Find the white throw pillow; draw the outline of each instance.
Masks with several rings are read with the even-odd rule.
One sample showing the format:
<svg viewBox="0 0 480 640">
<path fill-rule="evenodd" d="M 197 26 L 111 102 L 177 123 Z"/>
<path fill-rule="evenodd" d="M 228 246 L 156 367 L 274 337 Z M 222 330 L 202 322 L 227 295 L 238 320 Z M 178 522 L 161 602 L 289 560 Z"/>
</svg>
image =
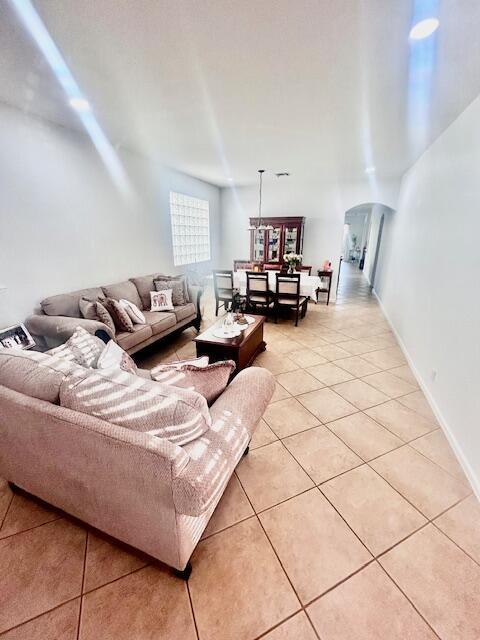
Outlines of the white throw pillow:
<svg viewBox="0 0 480 640">
<path fill-rule="evenodd" d="M 174 307 L 172 301 L 172 290 L 170 289 L 159 291 L 150 291 L 151 303 L 151 311 L 173 311 Z"/>
<path fill-rule="evenodd" d="M 138 307 L 133 303 L 125 299 L 120 299 L 119 302 L 120 306 L 124 309 L 134 324 L 146 324 L 146 319 L 144 315 Z"/>
<path fill-rule="evenodd" d="M 133 360 L 117 343 L 110 339 L 106 346 L 98 359 L 96 369 L 119 369 L 133 374 L 137 374 L 137 366 Z"/>
</svg>

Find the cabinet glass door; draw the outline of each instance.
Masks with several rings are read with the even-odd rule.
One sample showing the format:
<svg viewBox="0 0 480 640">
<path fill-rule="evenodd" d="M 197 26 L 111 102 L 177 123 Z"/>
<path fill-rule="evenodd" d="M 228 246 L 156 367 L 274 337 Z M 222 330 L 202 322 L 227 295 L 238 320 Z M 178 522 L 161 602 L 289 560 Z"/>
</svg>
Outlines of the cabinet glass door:
<svg viewBox="0 0 480 640">
<path fill-rule="evenodd" d="M 265 257 L 264 253 L 265 239 L 265 230 L 256 230 L 252 233 L 254 233 L 254 242 L 253 261 L 264 261 Z"/>
<path fill-rule="evenodd" d="M 296 253 L 297 251 L 298 227 L 285 227 L 285 238 L 284 253 Z"/>
<path fill-rule="evenodd" d="M 268 245 L 267 262 L 276 262 L 280 261 L 281 228 L 282 227 L 276 227 L 268 232 Z"/>
</svg>

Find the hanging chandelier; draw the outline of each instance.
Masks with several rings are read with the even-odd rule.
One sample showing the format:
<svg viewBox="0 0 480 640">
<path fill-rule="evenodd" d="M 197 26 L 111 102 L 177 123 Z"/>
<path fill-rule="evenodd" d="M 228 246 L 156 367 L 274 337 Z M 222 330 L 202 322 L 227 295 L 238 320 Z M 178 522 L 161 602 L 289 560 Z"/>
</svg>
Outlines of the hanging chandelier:
<svg viewBox="0 0 480 640">
<path fill-rule="evenodd" d="M 263 224 L 262 219 L 262 197 L 263 179 L 263 175 L 266 171 L 263 169 L 258 170 L 259 176 L 259 211 L 258 215 L 257 224 L 251 224 L 248 228 L 248 230 L 255 231 L 260 231 L 273 230 L 273 225 L 268 225 Z"/>
</svg>

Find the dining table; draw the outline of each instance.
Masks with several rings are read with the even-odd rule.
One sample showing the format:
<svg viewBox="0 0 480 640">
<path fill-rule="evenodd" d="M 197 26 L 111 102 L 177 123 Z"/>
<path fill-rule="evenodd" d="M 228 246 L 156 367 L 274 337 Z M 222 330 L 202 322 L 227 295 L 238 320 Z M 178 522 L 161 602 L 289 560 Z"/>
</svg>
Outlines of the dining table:
<svg viewBox="0 0 480 640">
<path fill-rule="evenodd" d="M 322 281 L 320 277 L 300 272 L 300 292 L 301 296 L 311 298 L 316 304 L 318 301 L 318 294 L 322 289 Z M 247 279 L 245 270 L 236 270 L 233 275 L 233 283 L 235 288 L 238 289 L 241 295 L 246 295 L 246 289 Z M 276 292 L 276 274 L 281 272 L 272 270 L 271 271 L 267 271 L 268 275 L 269 291 Z"/>
</svg>

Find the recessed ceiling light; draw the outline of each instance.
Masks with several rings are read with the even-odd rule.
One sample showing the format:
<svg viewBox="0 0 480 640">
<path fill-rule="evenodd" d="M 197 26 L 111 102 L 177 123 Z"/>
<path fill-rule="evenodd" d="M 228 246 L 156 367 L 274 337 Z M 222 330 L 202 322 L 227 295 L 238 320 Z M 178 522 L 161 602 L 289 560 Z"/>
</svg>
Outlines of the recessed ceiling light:
<svg viewBox="0 0 480 640">
<path fill-rule="evenodd" d="M 369 166 L 365 169 L 365 173 L 368 175 L 374 174 L 376 170 L 374 166 Z"/>
<path fill-rule="evenodd" d="M 413 40 L 420 40 L 428 37 L 435 32 L 439 25 L 439 19 L 431 17 L 420 21 L 414 25 L 411 29 L 409 34 L 409 38 Z"/>
<path fill-rule="evenodd" d="M 77 111 L 82 112 L 86 112 L 91 110 L 90 104 L 89 103 L 86 99 L 79 97 L 73 97 L 69 99 L 69 103 L 71 107 Z"/>
</svg>

